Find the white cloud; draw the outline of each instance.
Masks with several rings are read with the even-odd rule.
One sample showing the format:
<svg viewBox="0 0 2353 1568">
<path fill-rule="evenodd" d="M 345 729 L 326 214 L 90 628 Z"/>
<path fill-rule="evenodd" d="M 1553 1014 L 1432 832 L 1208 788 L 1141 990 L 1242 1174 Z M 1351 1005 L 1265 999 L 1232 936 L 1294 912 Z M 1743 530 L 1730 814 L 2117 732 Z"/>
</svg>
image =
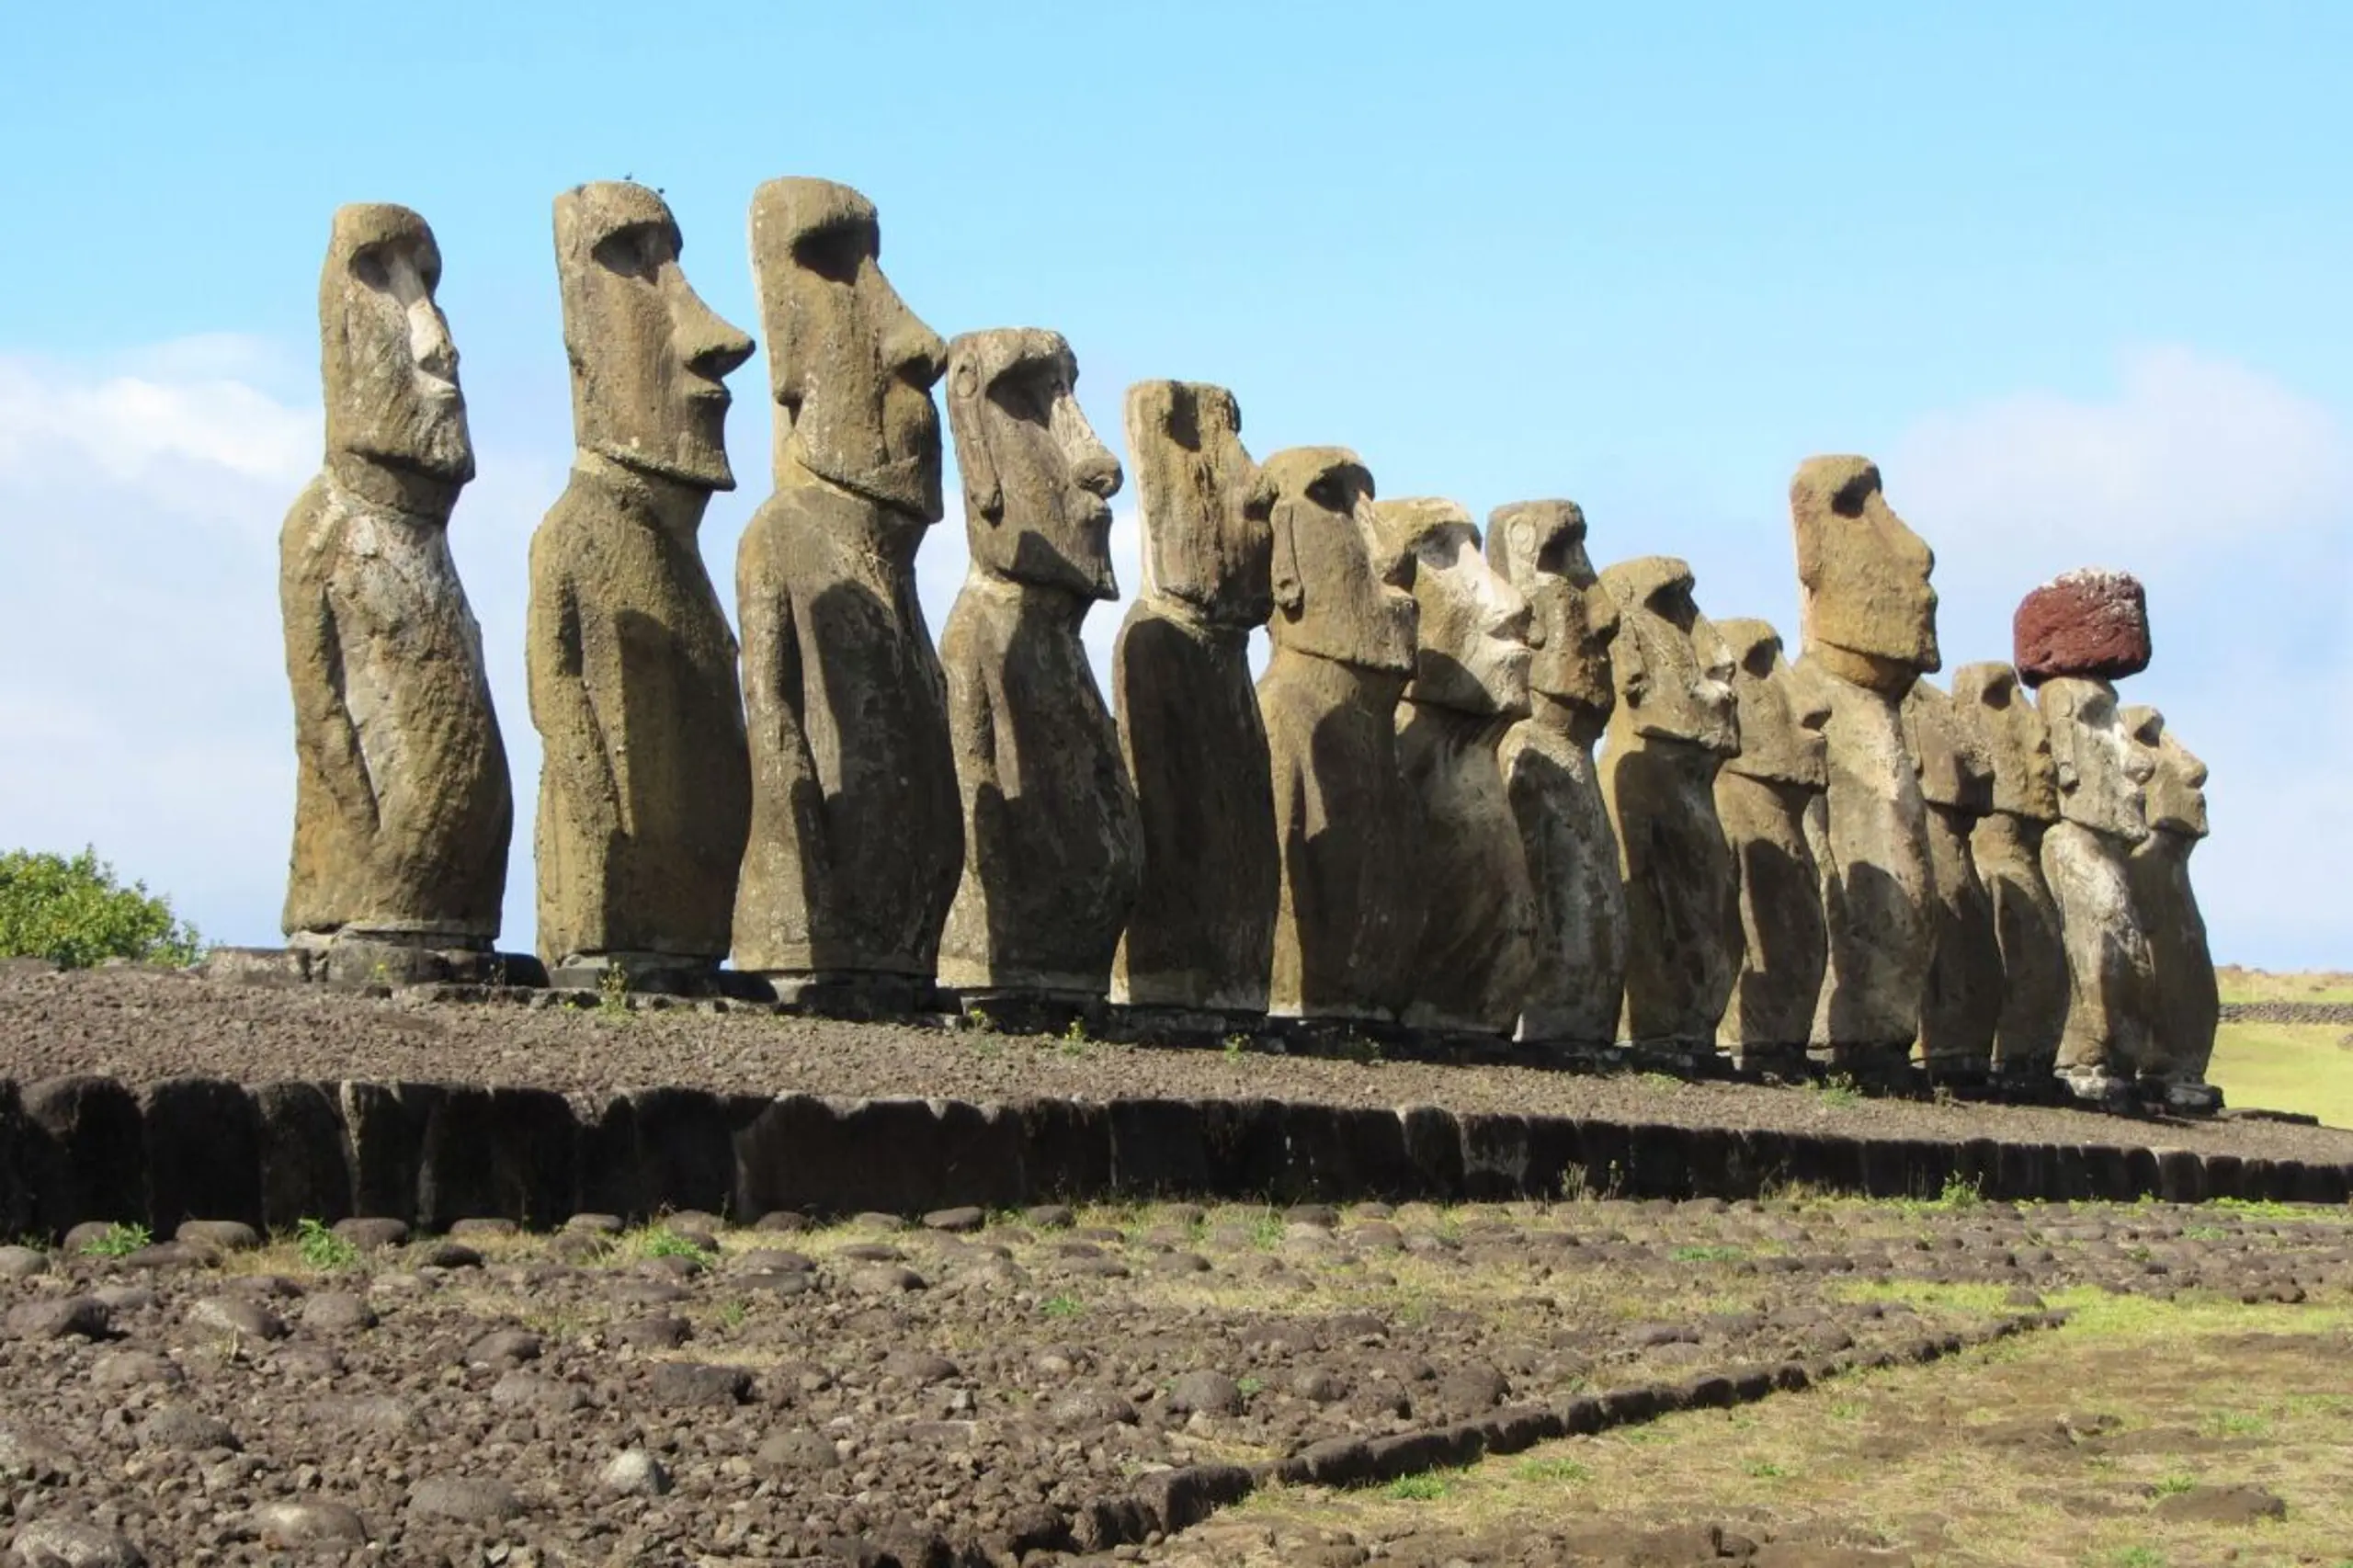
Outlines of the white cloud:
<svg viewBox="0 0 2353 1568">
<path fill-rule="evenodd" d="M 1937 549 L 1946 665 L 2009 655 L 2009 616 L 2025 591 L 2062 571 L 2088 563 L 2121 567 L 2140 576 L 2148 594 L 2154 652 L 2151 669 L 2123 685 L 2127 700 L 2157 705 L 2211 768 L 2212 839 L 2200 853 L 2195 873 L 2216 952 L 2224 961 L 2343 967 L 2353 953 L 2353 917 L 2336 891 L 2353 879 L 2353 835 L 2345 822 L 2342 784 L 2353 764 L 2353 437 L 2341 415 L 2248 368 L 2167 347 L 2127 356 L 2113 397 L 2090 402 L 2039 391 L 1923 418 L 1900 439 L 1885 465 L 1891 501 Z"/>
</svg>

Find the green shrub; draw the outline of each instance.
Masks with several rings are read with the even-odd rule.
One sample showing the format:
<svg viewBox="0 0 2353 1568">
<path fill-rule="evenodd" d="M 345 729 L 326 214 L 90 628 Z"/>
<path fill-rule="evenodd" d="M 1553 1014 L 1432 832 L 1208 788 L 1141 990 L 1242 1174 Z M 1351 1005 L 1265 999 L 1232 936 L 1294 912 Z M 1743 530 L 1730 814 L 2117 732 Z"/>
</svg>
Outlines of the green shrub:
<svg viewBox="0 0 2353 1568">
<path fill-rule="evenodd" d="M 179 965 L 194 962 L 201 943 L 194 927 L 174 917 L 167 899 L 148 894 L 142 882 L 120 886 L 111 868 L 87 848 L 71 858 L 50 853 L 20 850 L 0 854 L 0 957 L 41 957 L 66 968 L 88 968 L 109 957 Z"/>
</svg>

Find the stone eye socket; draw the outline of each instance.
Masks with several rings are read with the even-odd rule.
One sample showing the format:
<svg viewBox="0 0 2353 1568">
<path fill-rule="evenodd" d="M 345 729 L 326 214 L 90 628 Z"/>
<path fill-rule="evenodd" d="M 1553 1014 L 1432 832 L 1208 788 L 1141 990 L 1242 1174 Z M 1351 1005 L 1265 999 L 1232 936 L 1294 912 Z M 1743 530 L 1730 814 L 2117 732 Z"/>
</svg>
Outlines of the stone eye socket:
<svg viewBox="0 0 2353 1568">
<path fill-rule="evenodd" d="M 390 285 L 390 272 L 380 248 L 371 246 L 356 253 L 352 262 L 352 273 L 364 286 L 380 290 L 387 290 Z"/>
<path fill-rule="evenodd" d="M 615 232 L 597 243 L 593 254 L 597 263 L 617 275 L 640 278 L 650 278 L 659 266 L 661 258 L 650 230 L 642 227 L 631 227 Z"/>
<path fill-rule="evenodd" d="M 847 286 L 855 283 L 869 248 L 869 236 L 856 225 L 844 224 L 824 228 L 802 235 L 793 243 L 794 259 L 800 267 L 833 283 Z"/>
</svg>

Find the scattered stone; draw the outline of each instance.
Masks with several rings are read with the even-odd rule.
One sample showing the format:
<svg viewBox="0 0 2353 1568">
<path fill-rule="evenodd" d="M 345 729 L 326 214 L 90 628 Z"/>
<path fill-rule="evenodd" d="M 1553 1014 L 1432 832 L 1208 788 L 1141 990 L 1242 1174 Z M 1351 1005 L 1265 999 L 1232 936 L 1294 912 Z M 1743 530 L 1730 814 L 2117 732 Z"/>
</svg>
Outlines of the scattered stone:
<svg viewBox="0 0 2353 1568">
<path fill-rule="evenodd" d="M 415 1267 L 448 1269 L 476 1268 L 483 1267 L 484 1257 L 478 1250 L 454 1240 L 439 1239 L 420 1244 L 411 1250 L 410 1257 Z"/>
<path fill-rule="evenodd" d="M 233 1297 L 217 1297 L 199 1300 L 188 1307 L 185 1321 L 193 1328 L 225 1338 L 269 1341 L 284 1337 L 288 1331 L 284 1321 L 272 1310 L 256 1301 Z"/>
<path fill-rule="evenodd" d="M 9 1309 L 6 1321 L 9 1336 L 16 1339 L 103 1338 L 110 1331 L 111 1312 L 103 1302 L 91 1296 L 78 1295 L 63 1298 L 25 1301 Z"/>
<path fill-rule="evenodd" d="M 790 1233 L 804 1231 L 811 1227 L 811 1221 L 807 1216 L 795 1211 L 786 1210 L 773 1210 L 762 1214 L 753 1228 L 756 1231 L 770 1233 Z"/>
<path fill-rule="evenodd" d="M 416 1483 L 410 1492 L 410 1508 L 417 1514 L 471 1523 L 491 1523 L 515 1518 L 524 1511 L 523 1502 L 514 1489 L 504 1482 L 494 1478 L 433 1476 Z"/>
<path fill-rule="evenodd" d="M 1238 1415 L 1245 1406 L 1245 1397 L 1235 1380 L 1213 1369 L 1198 1369 L 1178 1376 L 1171 1385 L 1165 1400 L 1169 1409 L 1180 1414 L 1200 1413 L 1214 1415 Z"/>
<path fill-rule="evenodd" d="M 16 1530 L 12 1551 L 24 1568 L 144 1568 L 146 1560 L 136 1545 L 121 1533 L 87 1523 L 61 1519 L 35 1519 Z"/>
<path fill-rule="evenodd" d="M 529 1372 L 510 1371 L 501 1377 L 489 1392 L 490 1402 L 500 1406 L 528 1408 L 563 1413 L 584 1408 L 590 1403 L 586 1392 L 573 1382 Z"/>
<path fill-rule="evenodd" d="M 301 1321 L 305 1328 L 320 1333 L 341 1334 L 374 1328 L 379 1321 L 378 1315 L 364 1297 L 350 1292 L 324 1291 L 306 1297 L 301 1313 Z"/>
<path fill-rule="evenodd" d="M 41 1484 L 64 1478 L 75 1468 L 72 1454 L 46 1434 L 15 1423 L 0 1423 L 0 1481 Z"/>
<path fill-rule="evenodd" d="M 254 1228 L 241 1221 L 191 1219 L 180 1224 L 175 1233 L 175 1240 L 183 1244 L 233 1252 L 254 1250 L 261 1244 L 261 1237 Z"/>
<path fill-rule="evenodd" d="M 193 1451 L 218 1449 L 242 1450 L 242 1444 L 226 1422 L 188 1407 L 174 1405 L 156 1410 L 140 1425 L 140 1440 L 147 1446 Z"/>
<path fill-rule="evenodd" d="M 2157 1517 L 2170 1520 L 2224 1525 L 2251 1525 L 2258 1521 L 2284 1519 L 2288 1514 L 2287 1503 L 2263 1487 L 2250 1485 L 2198 1485 L 2159 1499 L 2152 1510 Z"/>
<path fill-rule="evenodd" d="M 616 1455 L 604 1466 L 599 1475 L 598 1484 L 604 1491 L 620 1495 L 659 1496 L 668 1493 L 672 1484 L 670 1474 L 652 1454 L 642 1449 L 631 1449 Z"/>
<path fill-rule="evenodd" d="M 352 1217 L 335 1222 L 331 1228 L 334 1234 L 365 1252 L 399 1245 L 406 1242 L 410 1233 L 408 1225 L 404 1221 L 389 1217 Z"/>
<path fill-rule="evenodd" d="M 339 1503 L 323 1500 L 277 1500 L 254 1508 L 248 1524 L 265 1546 L 282 1549 L 316 1545 L 361 1543 L 370 1539 L 364 1519 L 355 1509 Z"/>
<path fill-rule="evenodd" d="M 741 1403 L 750 1395 L 753 1381 L 750 1371 L 738 1367 L 685 1362 L 664 1362 L 655 1366 L 646 1382 L 646 1394 L 651 1403 L 663 1408 L 726 1408 Z"/>
<path fill-rule="evenodd" d="M 518 1234 L 518 1228 L 514 1221 L 500 1217 L 470 1217 L 457 1220 L 449 1227 L 449 1233 L 453 1239 L 507 1239 Z"/>
<path fill-rule="evenodd" d="M 691 1336 L 691 1326 L 687 1320 L 674 1316 L 664 1315 L 632 1320 L 613 1325 L 606 1332 L 609 1343 L 653 1350 L 676 1349 Z"/>
<path fill-rule="evenodd" d="M 542 1343 L 540 1335 L 526 1329 L 511 1328 L 493 1332 L 477 1339 L 466 1348 L 464 1359 L 469 1366 L 502 1366 L 537 1359 L 542 1352 Z"/>
<path fill-rule="evenodd" d="M 103 1351 L 93 1362 L 89 1375 L 94 1386 L 109 1389 L 123 1389 L 148 1386 L 176 1386 L 185 1381 L 185 1374 L 178 1364 L 157 1353 L 138 1349 Z"/>
<path fill-rule="evenodd" d="M 755 1467 L 771 1473 L 835 1470 L 842 1463 L 835 1445 L 819 1433 L 803 1428 L 772 1434 L 760 1444 L 755 1455 Z"/>
<path fill-rule="evenodd" d="M 963 1206 L 932 1211 L 923 1216 L 922 1223 L 929 1230 L 952 1233 L 968 1233 L 983 1230 L 986 1221 L 985 1210 L 976 1206 Z"/>
<path fill-rule="evenodd" d="M 887 1295 L 925 1289 L 926 1283 L 923 1277 L 912 1268 L 898 1264 L 874 1263 L 854 1269 L 845 1277 L 843 1283 L 853 1293 L 863 1295 Z"/>
<path fill-rule="evenodd" d="M 32 1247 L 10 1244 L 0 1247 L 0 1278 L 19 1280 L 32 1278 L 48 1271 L 49 1262 L 47 1253 Z"/>
</svg>

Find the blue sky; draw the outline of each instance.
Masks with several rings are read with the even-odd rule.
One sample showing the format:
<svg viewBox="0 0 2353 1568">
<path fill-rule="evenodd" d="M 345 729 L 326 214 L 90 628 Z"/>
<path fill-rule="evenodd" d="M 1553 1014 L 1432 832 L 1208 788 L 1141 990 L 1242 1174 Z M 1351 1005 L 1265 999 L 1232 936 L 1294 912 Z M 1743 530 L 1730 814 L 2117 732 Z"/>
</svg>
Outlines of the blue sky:
<svg viewBox="0 0 2353 1568">
<path fill-rule="evenodd" d="M 16 241 L 0 254 L 0 510 L 13 563 L 0 585 L 0 842 L 97 846 L 228 940 L 273 938 L 292 778 L 272 576 L 277 522 L 317 460 L 314 285 L 331 210 L 351 199 L 404 201 L 435 225 L 482 466 L 454 525 L 526 806 L 537 767 L 519 678 L 524 548 L 570 457 L 548 206 L 571 183 L 629 175 L 665 188 L 683 224 L 688 272 L 714 308 L 757 335 L 744 231 L 752 187 L 780 173 L 842 178 L 879 203 L 892 277 L 936 328 L 1047 324 L 1073 341 L 1092 419 L 1115 445 L 1120 389 L 1146 375 L 1215 380 L 1236 390 L 1252 449 L 1336 441 L 1362 451 L 1385 494 L 1447 494 L 1473 507 L 1556 494 L 1586 504 L 1597 561 L 1666 552 L 1693 562 L 1703 608 L 1797 628 L 1784 489 L 1804 455 L 1851 449 L 1881 460 L 1892 502 L 1938 551 L 1948 661 L 2006 656 L 2008 612 L 2027 587 L 2072 565 L 2122 565 L 2148 579 L 2158 658 L 2125 694 L 2159 705 L 2212 767 L 2215 836 L 2196 865 L 2221 959 L 2353 968 L 2353 834 L 2345 818 L 2353 716 L 2353 8 L 2330 6 L 498 6 L 45 7 L 12 17 L 1 191 Z M 715 577 L 730 582 L 735 532 L 766 491 L 765 366 L 740 370 L 729 440 L 743 489 L 714 505 L 703 539 Z M 954 515 L 926 547 L 926 590 L 937 622 L 962 568 Z M 529 833 L 518 828 L 508 937 L 529 940 Z"/>
</svg>

